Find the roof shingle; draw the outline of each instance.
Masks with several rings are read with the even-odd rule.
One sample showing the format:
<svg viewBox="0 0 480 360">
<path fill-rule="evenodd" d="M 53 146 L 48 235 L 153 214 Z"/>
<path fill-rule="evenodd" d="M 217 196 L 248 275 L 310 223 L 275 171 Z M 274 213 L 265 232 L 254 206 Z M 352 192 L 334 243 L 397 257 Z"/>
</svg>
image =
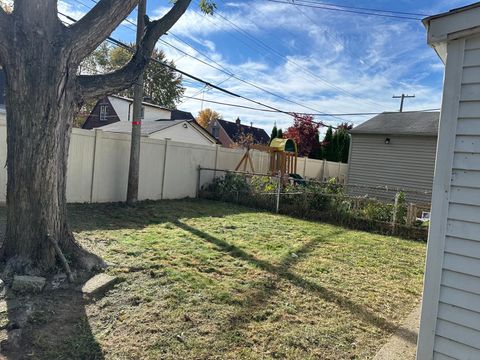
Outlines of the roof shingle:
<svg viewBox="0 0 480 360">
<path fill-rule="evenodd" d="M 438 133 L 439 118 L 440 112 L 431 112 L 411 111 L 409 112 L 384 112 L 361 124 L 352 129 L 349 133 L 356 134 L 384 134 L 436 136 Z"/>
<path fill-rule="evenodd" d="M 267 133 L 263 129 L 241 124 L 238 124 L 234 122 L 230 122 L 225 120 L 218 120 L 218 122 L 222 127 L 231 139 L 235 142 L 237 142 L 242 134 L 252 134 L 255 144 L 269 144 L 270 138 Z"/>
</svg>

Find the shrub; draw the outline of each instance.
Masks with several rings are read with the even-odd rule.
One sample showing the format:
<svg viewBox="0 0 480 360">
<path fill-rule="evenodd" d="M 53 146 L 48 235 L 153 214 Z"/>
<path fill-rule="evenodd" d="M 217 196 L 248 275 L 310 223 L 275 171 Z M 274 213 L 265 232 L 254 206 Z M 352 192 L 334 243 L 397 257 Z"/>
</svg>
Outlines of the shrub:
<svg viewBox="0 0 480 360">
<path fill-rule="evenodd" d="M 377 201 L 369 201 L 363 209 L 363 216 L 369 220 L 387 222 L 391 222 L 393 218 L 393 214 L 394 204 L 387 204 Z"/>
<path fill-rule="evenodd" d="M 250 183 L 250 187 L 252 191 L 257 192 L 277 192 L 278 180 L 274 178 L 267 176 L 252 176 Z"/>
<path fill-rule="evenodd" d="M 221 177 L 215 178 L 212 183 L 207 186 L 205 190 L 212 193 L 219 195 L 222 197 L 233 194 L 244 193 L 250 193 L 250 187 L 244 176 L 233 173 L 229 173 L 227 172 L 223 178 Z"/>
</svg>

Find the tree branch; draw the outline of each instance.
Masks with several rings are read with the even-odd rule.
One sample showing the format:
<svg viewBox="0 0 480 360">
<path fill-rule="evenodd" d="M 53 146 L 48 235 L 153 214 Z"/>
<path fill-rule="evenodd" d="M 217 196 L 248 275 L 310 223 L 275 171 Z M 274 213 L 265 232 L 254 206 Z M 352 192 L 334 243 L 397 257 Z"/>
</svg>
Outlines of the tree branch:
<svg viewBox="0 0 480 360">
<path fill-rule="evenodd" d="M 89 12 L 78 21 L 69 27 L 70 37 L 70 42 L 72 46 L 73 53 L 77 59 L 82 60 L 87 56 L 101 44 L 121 23 L 132 11 L 138 3 L 138 0 L 100 0 Z"/>
<path fill-rule="evenodd" d="M 141 42 L 131 60 L 122 68 L 112 73 L 101 75 L 81 75 L 77 77 L 82 98 L 95 97 L 109 94 L 123 90 L 133 85 L 142 71 L 147 66 L 156 43 L 160 37 L 168 31 L 180 18 L 185 12 L 190 4 L 191 0 L 177 0 L 172 8 L 161 18 L 149 24 L 146 28 L 145 34 Z"/>
</svg>

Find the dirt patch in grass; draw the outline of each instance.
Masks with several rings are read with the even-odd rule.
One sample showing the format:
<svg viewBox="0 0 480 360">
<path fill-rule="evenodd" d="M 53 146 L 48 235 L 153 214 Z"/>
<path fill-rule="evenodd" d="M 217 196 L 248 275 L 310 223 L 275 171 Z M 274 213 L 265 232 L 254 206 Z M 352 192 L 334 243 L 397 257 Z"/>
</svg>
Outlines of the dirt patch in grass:
<svg viewBox="0 0 480 360">
<path fill-rule="evenodd" d="M 135 208 L 112 205 L 81 205 L 71 207 L 70 214 L 73 229 L 81 243 L 105 258 L 111 265 L 108 271 L 124 280 L 100 300 L 86 304 L 73 293 L 44 294 L 40 297 L 50 305 L 26 329 L 26 336 L 33 340 L 23 351 L 48 359 L 254 359 L 262 358 L 319 359 L 370 359 L 420 299 L 426 244 L 343 229 L 339 227 L 256 211 L 235 205 L 209 201 L 186 200 L 142 203 Z M 75 312 L 60 314 L 71 305 Z"/>
</svg>

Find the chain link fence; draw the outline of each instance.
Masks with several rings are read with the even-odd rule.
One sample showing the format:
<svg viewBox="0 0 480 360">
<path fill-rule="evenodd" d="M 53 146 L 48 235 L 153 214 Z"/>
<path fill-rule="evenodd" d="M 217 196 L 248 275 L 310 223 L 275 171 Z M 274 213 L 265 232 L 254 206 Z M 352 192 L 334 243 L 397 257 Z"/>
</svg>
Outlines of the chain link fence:
<svg viewBox="0 0 480 360">
<path fill-rule="evenodd" d="M 394 235 L 417 240 L 426 240 L 428 232 L 430 208 L 430 203 L 424 200 L 430 198 L 431 192 L 415 189 L 400 189 L 384 187 L 371 187 L 362 185 L 340 184 L 335 179 L 325 182 L 312 179 L 307 180 L 299 177 L 283 177 L 264 174 L 256 174 L 214 169 L 199 168 L 198 183 L 198 197 L 235 203 L 251 207 L 307 219 L 323 221 L 355 229 Z"/>
</svg>

